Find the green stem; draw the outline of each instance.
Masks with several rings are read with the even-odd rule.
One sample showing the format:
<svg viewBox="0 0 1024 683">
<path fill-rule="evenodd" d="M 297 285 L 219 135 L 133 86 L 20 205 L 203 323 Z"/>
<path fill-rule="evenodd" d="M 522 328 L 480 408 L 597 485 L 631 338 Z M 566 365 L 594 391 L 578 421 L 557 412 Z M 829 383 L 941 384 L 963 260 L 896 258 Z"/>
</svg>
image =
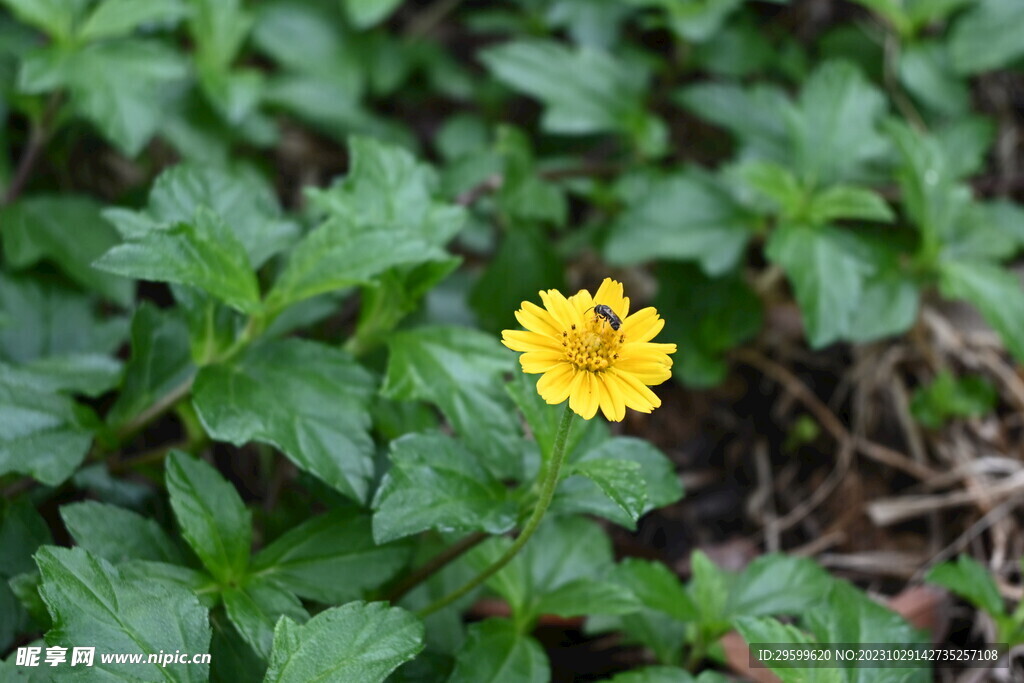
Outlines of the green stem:
<svg viewBox="0 0 1024 683">
<path fill-rule="evenodd" d="M 538 479 L 542 481 L 539 497 L 533 512 L 517 538 L 504 554 L 471 580 L 458 589 L 416 613 L 422 618 L 446 607 L 464 596 L 485 582 L 509 563 L 525 545 L 538 528 L 552 500 L 560 478 L 561 469 L 565 458 L 567 438 L 573 421 L 573 413 L 567 402 L 556 435 L 551 455 L 546 468 L 542 469 Z"/>
</svg>

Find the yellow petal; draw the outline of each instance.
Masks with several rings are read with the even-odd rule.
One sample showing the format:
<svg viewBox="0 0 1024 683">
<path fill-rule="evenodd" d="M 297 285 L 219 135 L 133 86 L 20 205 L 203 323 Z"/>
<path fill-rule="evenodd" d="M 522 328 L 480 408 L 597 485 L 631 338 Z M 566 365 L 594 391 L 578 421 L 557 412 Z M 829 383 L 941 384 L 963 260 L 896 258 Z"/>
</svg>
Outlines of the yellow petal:
<svg viewBox="0 0 1024 683">
<path fill-rule="evenodd" d="M 654 338 L 664 327 L 664 320 L 660 319 L 655 308 L 647 307 L 624 319 L 621 331 L 630 342 L 647 342 Z"/>
<path fill-rule="evenodd" d="M 628 316 L 629 310 L 629 299 L 623 296 L 623 287 L 621 283 L 610 278 L 605 278 L 594 296 L 594 302 L 598 304 L 603 304 L 609 306 L 618 315 L 620 319 L 624 319 Z"/>
<path fill-rule="evenodd" d="M 515 316 L 522 326 L 531 331 L 546 335 L 555 339 L 560 339 L 563 330 L 557 326 L 555 321 L 550 314 L 544 309 L 529 302 L 525 301 L 521 303 L 522 309 L 516 311 Z"/>
<path fill-rule="evenodd" d="M 626 400 L 629 407 L 642 412 L 650 412 L 654 408 L 660 407 L 661 403 L 660 399 L 646 386 L 638 379 L 630 374 L 613 370 L 613 374 L 621 381 L 625 389 Z"/>
<path fill-rule="evenodd" d="M 564 354 L 554 351 L 531 351 L 521 355 L 519 359 L 522 368 L 525 373 L 534 374 L 546 372 L 559 364 L 567 363 Z"/>
<path fill-rule="evenodd" d="M 620 421 L 624 418 L 625 412 L 625 404 L 621 392 L 613 392 L 605 374 L 593 378 L 599 393 L 599 402 L 601 410 L 607 420 L 616 422 Z"/>
<path fill-rule="evenodd" d="M 576 326 L 580 326 L 582 322 L 582 318 L 573 305 L 569 303 L 563 294 L 556 290 L 540 291 L 540 295 L 545 307 L 552 315 L 555 320 L 563 330 L 569 330 Z"/>
<path fill-rule="evenodd" d="M 505 330 L 502 333 L 502 343 L 507 347 L 515 351 L 523 352 L 534 351 L 561 351 L 562 347 L 559 343 L 549 337 L 531 331 Z"/>
<path fill-rule="evenodd" d="M 588 313 L 594 305 L 594 301 L 588 290 L 581 289 L 575 294 L 569 297 L 569 301 L 581 316 L 585 319 Z"/>
<path fill-rule="evenodd" d="M 631 375 L 647 386 L 661 384 L 672 376 L 671 363 L 663 363 L 634 359 L 620 359 L 615 362 L 614 368 L 620 372 Z"/>
<path fill-rule="evenodd" d="M 569 396 L 575 373 L 573 367 L 567 363 L 563 363 L 546 372 L 538 381 L 537 388 L 539 394 L 548 404 L 556 405 L 565 401 Z"/>
</svg>

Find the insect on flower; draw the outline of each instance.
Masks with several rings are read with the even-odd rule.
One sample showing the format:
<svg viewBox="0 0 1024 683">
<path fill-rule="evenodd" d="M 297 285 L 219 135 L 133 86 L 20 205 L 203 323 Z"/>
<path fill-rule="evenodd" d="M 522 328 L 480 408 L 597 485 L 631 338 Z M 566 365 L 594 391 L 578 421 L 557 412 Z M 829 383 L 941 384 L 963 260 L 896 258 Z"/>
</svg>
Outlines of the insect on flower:
<svg viewBox="0 0 1024 683">
<path fill-rule="evenodd" d="M 627 407 L 647 414 L 661 405 L 661 401 L 648 387 L 662 383 L 671 377 L 672 359 L 668 356 L 676 351 L 676 344 L 655 343 L 651 341 L 663 328 L 664 322 L 652 306 L 630 314 L 630 300 L 623 296 L 623 285 L 607 277 L 593 296 L 586 289 L 567 297 L 555 289 L 539 292 L 543 307 L 524 301 L 515 316 L 526 330 L 504 330 L 501 340 L 506 347 L 522 353 L 519 361 L 524 372 L 542 375 L 537 384 L 538 393 L 548 404 L 559 404 L 568 399 L 570 408 L 586 419 L 593 418 L 599 408 L 608 420 L 622 421 Z"/>
<path fill-rule="evenodd" d="M 622 323 L 620 319 L 609 306 L 602 304 L 597 304 L 591 308 L 596 315 L 606 320 L 614 331 L 618 331 Z"/>
</svg>

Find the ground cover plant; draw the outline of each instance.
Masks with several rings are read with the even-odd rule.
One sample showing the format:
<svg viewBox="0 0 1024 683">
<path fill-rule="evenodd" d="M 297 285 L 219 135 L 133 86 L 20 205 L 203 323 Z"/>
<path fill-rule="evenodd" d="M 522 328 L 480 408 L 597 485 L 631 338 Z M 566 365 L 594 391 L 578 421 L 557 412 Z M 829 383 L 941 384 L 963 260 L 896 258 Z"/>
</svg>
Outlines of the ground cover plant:
<svg viewBox="0 0 1024 683">
<path fill-rule="evenodd" d="M 0 680 L 294 681 L 842 681 L 1019 680 L 1024 639 L 1024 269 L 1024 3 L 1015 0 L 437 0 L 0 0 L 0 634 Z M 878 667 L 804 667 L 750 658 L 762 644 L 869 644 L 877 651 L 989 652 L 993 659 Z M 210 657 L 133 662 L 102 655 L 170 654 Z"/>
</svg>

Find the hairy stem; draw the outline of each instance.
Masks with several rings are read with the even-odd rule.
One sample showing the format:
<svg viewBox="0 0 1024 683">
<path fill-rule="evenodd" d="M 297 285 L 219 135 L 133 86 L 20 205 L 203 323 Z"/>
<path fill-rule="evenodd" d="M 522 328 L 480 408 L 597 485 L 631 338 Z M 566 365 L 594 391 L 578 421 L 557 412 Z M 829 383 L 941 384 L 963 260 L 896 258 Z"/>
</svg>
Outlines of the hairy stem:
<svg viewBox="0 0 1024 683">
<path fill-rule="evenodd" d="M 526 544 L 539 526 L 552 500 L 560 478 L 561 469 L 565 458 L 567 438 L 573 421 L 573 413 L 567 402 L 556 435 L 551 455 L 546 467 L 542 469 L 540 474 L 541 488 L 536 506 L 519 535 L 505 553 L 480 573 L 461 587 L 418 612 L 418 616 L 425 617 L 455 602 L 485 582 L 510 562 Z"/>
</svg>

